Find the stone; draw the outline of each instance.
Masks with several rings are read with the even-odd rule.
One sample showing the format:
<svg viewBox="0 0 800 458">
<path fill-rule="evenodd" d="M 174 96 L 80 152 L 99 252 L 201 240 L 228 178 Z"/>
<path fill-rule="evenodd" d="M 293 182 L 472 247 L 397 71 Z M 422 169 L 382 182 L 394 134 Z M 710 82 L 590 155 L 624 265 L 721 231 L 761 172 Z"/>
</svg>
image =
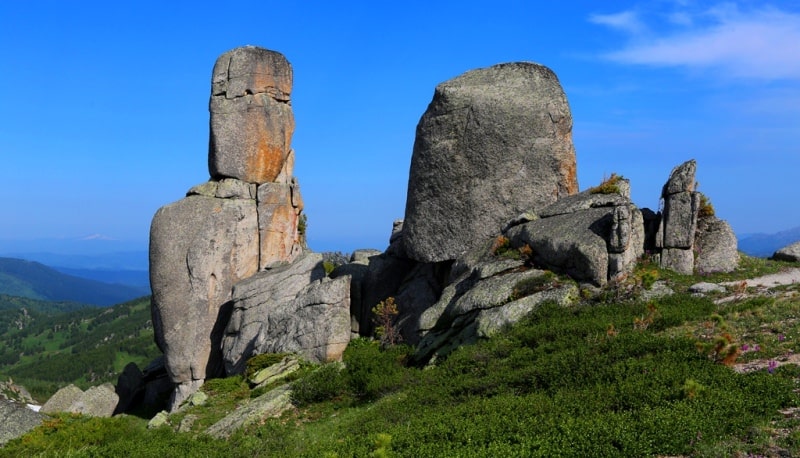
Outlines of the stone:
<svg viewBox="0 0 800 458">
<path fill-rule="evenodd" d="M 83 394 L 83 390 L 72 384 L 60 389 L 49 398 L 47 402 L 41 407 L 40 412 L 49 414 L 63 412 L 69 412 L 71 407 Z"/>
<path fill-rule="evenodd" d="M 360 309 L 354 312 L 359 322 L 359 334 L 363 336 L 372 336 L 374 329 L 374 324 L 372 320 L 372 308 L 389 297 L 394 297 L 408 275 L 413 270 L 417 263 L 406 258 L 392 255 L 388 253 L 384 253 L 378 256 L 371 256 L 367 271 L 362 280 Z"/>
<path fill-rule="evenodd" d="M 126 412 L 135 404 L 136 398 L 141 396 L 144 388 L 143 381 L 143 373 L 135 363 L 132 362 L 127 364 L 118 378 L 115 391 L 120 399 L 114 414 Z"/>
<path fill-rule="evenodd" d="M 300 369 L 300 361 L 295 357 L 287 356 L 277 363 L 260 370 L 247 380 L 255 389 L 263 387 L 283 379 Z"/>
<path fill-rule="evenodd" d="M 193 195 L 159 209 L 153 219 L 150 234 L 150 273 L 154 330 L 157 344 L 164 354 L 166 369 L 173 383 L 195 386 L 197 381 L 222 374 L 222 358 L 219 350 L 224 323 L 229 312 L 224 306 L 230 299 L 233 285 L 240 280 L 250 277 L 259 269 L 258 225 L 255 199 L 222 199 Z"/>
<path fill-rule="evenodd" d="M 438 300 L 441 294 L 443 286 L 441 280 L 447 268 L 440 263 L 423 263 L 417 265 L 407 274 L 394 297 L 398 312 L 394 325 L 399 331 L 403 343 L 410 345 L 417 345 L 419 337 L 420 316 Z M 374 317 L 374 313 L 370 313 L 370 317 Z"/>
<path fill-rule="evenodd" d="M 645 302 L 672 295 L 674 292 L 668 285 L 666 281 L 661 280 L 654 282 L 650 289 L 642 291 L 641 296 L 641 300 L 645 301 Z"/>
<path fill-rule="evenodd" d="M 216 61 L 212 74 L 212 90 L 209 104 L 210 118 L 209 169 L 212 178 L 219 179 L 228 177 L 259 184 L 275 181 L 280 175 L 291 176 L 285 167 L 291 151 L 290 144 L 295 124 L 290 102 L 292 83 L 292 68 L 284 56 L 277 52 L 251 46 L 234 49 L 223 54 Z"/>
<path fill-rule="evenodd" d="M 667 248 L 675 248 L 692 249 L 696 230 L 700 200 L 699 193 L 683 192 L 669 195 L 665 199 L 664 210 L 662 220 L 662 229 L 663 238 L 662 247 Z"/>
<path fill-rule="evenodd" d="M 353 337 L 357 337 L 360 332 L 360 319 L 362 312 L 362 293 L 363 281 L 369 268 L 368 263 L 364 263 L 359 261 L 354 261 L 349 263 L 336 266 L 329 276 L 331 279 L 335 279 L 346 276 L 350 277 L 350 306 L 351 328 L 351 333 Z"/>
<path fill-rule="evenodd" d="M 154 417 L 150 419 L 147 425 L 147 429 L 154 429 L 169 424 L 168 421 L 169 417 L 167 411 L 159 411 Z"/>
<path fill-rule="evenodd" d="M 674 194 L 687 192 L 691 193 L 695 191 L 696 183 L 695 178 L 697 165 L 695 160 L 691 159 L 676 167 L 671 171 L 669 179 L 662 188 L 662 198 Z"/>
<path fill-rule="evenodd" d="M 119 401 L 119 397 L 116 393 L 113 384 L 107 383 L 102 385 L 89 387 L 69 408 L 69 412 L 82 414 L 87 416 L 107 418 L 112 416 L 116 408 Z"/>
<path fill-rule="evenodd" d="M 275 183 L 266 183 L 258 186 L 258 232 L 260 240 L 260 255 L 259 268 L 262 270 L 283 262 L 290 262 L 295 259 L 302 249 L 302 243 L 298 228 L 300 216 L 303 208 L 303 204 L 300 194 L 299 186 L 296 181 L 289 184 Z"/>
<path fill-rule="evenodd" d="M 25 405 L 4 399 L 0 399 L 0 418 L 3 418 L 0 422 L 0 448 L 11 440 L 21 437 L 41 424 L 46 417 L 42 414 L 29 409 Z"/>
<path fill-rule="evenodd" d="M 610 230 L 610 225 L 613 215 L 613 207 L 609 208 L 594 208 L 578 212 L 539 219 L 511 228 L 507 234 L 515 246 L 526 244 L 533 249 L 533 262 L 537 265 L 566 274 L 579 281 L 587 281 L 601 287 L 609 280 L 609 258 L 606 239 Z"/>
<path fill-rule="evenodd" d="M 698 274 L 703 274 L 719 272 L 732 272 L 737 268 L 739 263 L 738 242 L 736 235 L 728 223 L 714 216 L 699 217 L 694 243 L 695 257 L 695 269 Z"/>
<path fill-rule="evenodd" d="M 724 293 L 726 290 L 726 288 L 717 284 L 713 283 L 705 282 L 702 282 L 691 285 L 687 290 L 691 293 L 705 295 L 703 294 L 718 293 Z"/>
<path fill-rule="evenodd" d="M 523 297 L 517 297 L 519 285 L 523 282 L 534 280 L 545 275 L 545 271 L 533 269 L 520 270 L 520 265 L 510 259 L 484 257 L 483 261 L 476 264 L 472 269 L 463 271 L 460 277 L 446 286 L 437 302 L 423 312 L 419 320 L 419 342 L 413 358 L 416 363 L 425 363 L 432 359 L 443 356 L 459 346 L 494 335 L 503 328 L 517 321 L 546 301 L 554 301 L 565 306 L 578 298 L 578 288 L 573 282 L 542 284 L 542 290 Z"/>
<path fill-rule="evenodd" d="M 671 270 L 684 275 L 692 275 L 694 272 L 694 253 L 692 249 L 670 248 L 663 248 L 661 254 L 661 259 L 660 264 L 662 268 Z"/>
<path fill-rule="evenodd" d="M 528 210 L 537 211 L 562 197 L 577 193 L 576 157 L 571 137 L 572 119 L 566 97 L 555 74 L 544 66 L 527 62 L 516 62 L 471 71 L 437 86 L 432 101 L 418 124 L 412 156 L 403 231 L 405 253 L 409 258 L 421 262 L 450 261 L 489 238 L 496 236 L 510 219 Z"/>
<path fill-rule="evenodd" d="M 186 433 L 190 432 L 194 424 L 199 418 L 197 415 L 191 414 L 186 414 L 180 422 L 177 431 L 180 433 Z M 196 393 L 197 394 L 200 392 Z"/>
<path fill-rule="evenodd" d="M 206 430 L 206 434 L 219 439 L 229 437 L 232 433 L 241 428 L 253 423 L 267 418 L 280 416 L 283 412 L 291 408 L 291 391 L 289 385 L 283 385 L 268 392 L 248 402 L 214 424 Z"/>
<path fill-rule="evenodd" d="M 789 245 L 778 250 L 773 254 L 772 259 L 781 261 L 794 262 L 800 262 L 800 241 L 798 241 Z"/>
<path fill-rule="evenodd" d="M 204 379 L 194 379 L 175 384 L 174 389 L 171 394 L 168 403 L 168 408 L 170 412 L 175 412 L 189 400 L 196 393 L 204 383 Z"/>
<path fill-rule="evenodd" d="M 353 251 L 351 255 L 350 262 L 352 263 L 364 265 L 369 265 L 370 259 L 374 256 L 378 256 L 382 254 L 379 250 L 371 249 L 358 249 Z"/>
<path fill-rule="evenodd" d="M 334 279 L 326 278 L 322 263 L 322 255 L 315 253 L 304 253 L 295 262 L 259 273 L 235 285 L 231 302 L 233 310 L 225 332 L 222 346 L 227 374 L 242 373 L 247 359 L 257 354 L 270 353 L 299 353 L 311 361 L 321 362 L 341 359 L 342 354 L 350 339 L 350 278 L 346 276 Z"/>
</svg>

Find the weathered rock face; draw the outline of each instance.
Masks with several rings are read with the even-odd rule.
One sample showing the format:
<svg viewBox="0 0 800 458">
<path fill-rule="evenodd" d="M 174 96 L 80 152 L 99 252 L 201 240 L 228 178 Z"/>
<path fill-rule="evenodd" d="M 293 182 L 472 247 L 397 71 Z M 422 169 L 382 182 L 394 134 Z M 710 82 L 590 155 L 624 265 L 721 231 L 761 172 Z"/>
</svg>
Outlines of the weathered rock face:
<svg viewBox="0 0 800 458">
<path fill-rule="evenodd" d="M 424 363 L 433 358 L 445 355 L 459 346 L 474 342 L 479 338 L 491 337 L 504 327 L 517 321 L 546 301 L 554 301 L 566 306 L 577 298 L 578 291 L 574 283 L 562 284 L 543 282 L 541 290 L 520 296 L 518 285 L 545 276 L 545 271 L 534 269 L 524 269 L 522 261 L 499 258 L 489 255 L 488 247 L 482 246 L 474 249 L 456 262 L 453 272 L 460 272 L 443 290 L 438 301 L 422 313 L 419 319 L 418 331 L 421 337 L 414 358 L 418 363 Z"/>
<path fill-rule="evenodd" d="M 800 262 L 800 241 L 799 241 L 782 248 L 778 250 L 773 254 L 772 258 L 776 260 L 786 261 L 791 262 Z"/>
<path fill-rule="evenodd" d="M 699 194 L 695 190 L 695 181 L 696 163 L 693 159 L 674 168 L 662 190 L 663 208 L 663 214 L 656 238 L 656 247 L 662 249 L 661 256 L 661 267 L 684 274 L 692 274 L 694 267 L 694 255 L 692 250 L 697 224 L 700 200 Z"/>
<path fill-rule="evenodd" d="M 223 329 L 214 328 L 220 317 L 222 305 L 230 299 L 233 284 L 254 274 L 259 266 L 258 229 L 255 199 L 222 199 L 193 195 L 161 208 L 153 219 L 150 236 L 150 271 L 152 292 L 152 311 L 156 340 L 166 359 L 166 368 L 173 382 L 180 383 L 212 377 L 223 373 L 219 351 Z"/>
<path fill-rule="evenodd" d="M 294 120 L 290 102 L 290 95 L 292 87 L 292 67 L 282 54 L 254 46 L 246 46 L 229 51 L 219 57 L 213 69 L 211 98 L 209 103 L 210 121 L 209 171 L 213 178 L 233 177 L 251 183 L 263 183 L 275 181 L 283 169 L 290 152 L 290 143 L 294 128 Z"/>
<path fill-rule="evenodd" d="M 571 138 L 572 120 L 566 97 L 555 74 L 545 66 L 520 61 L 471 71 L 437 86 L 432 102 L 418 124 L 411 164 L 403 233 L 406 254 L 412 259 L 423 262 L 451 260 L 490 237 L 497 235 L 510 218 L 528 209 L 538 210 L 564 196 L 578 192 L 575 151 Z"/>
<path fill-rule="evenodd" d="M 223 374 L 221 341 L 231 308 L 223 306 L 230 300 L 233 285 L 263 269 L 293 260 L 302 250 L 304 242 L 299 229 L 303 204 L 297 180 L 292 176 L 295 158 L 290 146 L 294 123 L 290 102 L 293 70 L 283 55 L 269 50 L 249 46 L 228 51 L 219 58 L 213 70 L 210 106 L 210 137 L 208 159 L 212 180 L 192 188 L 184 199 L 161 208 L 156 214 L 151 225 L 150 258 L 153 321 L 157 343 L 165 355 L 165 365 L 171 381 L 177 385 L 171 404 L 175 407 L 200 386 L 205 378 Z"/>
<path fill-rule="evenodd" d="M 662 189 L 663 211 L 654 237 L 648 234 L 647 238 L 653 237 L 655 249 L 659 254 L 661 267 L 684 274 L 722 272 L 730 272 L 738 266 L 737 240 L 729 224 L 719 219 L 712 214 L 701 216 L 701 206 L 704 196 L 695 190 L 696 161 L 690 160 L 674 168 Z"/>
<path fill-rule="evenodd" d="M 305 253 L 292 263 L 262 272 L 235 285 L 231 302 L 233 310 L 225 332 L 225 337 L 222 343 L 226 372 L 232 374 L 243 372 L 246 359 L 257 354 L 291 352 L 301 353 L 309 360 L 321 362 L 340 359 L 342 354 L 350 339 L 350 276 L 344 276 L 333 280 L 326 278 L 321 254 Z"/>
<path fill-rule="evenodd" d="M 10 440 L 20 437 L 41 424 L 46 416 L 29 409 L 24 405 L 4 399 L 0 399 L 0 416 L 3 420 L 0 423 L 0 447 Z"/>
<path fill-rule="evenodd" d="M 566 274 L 579 281 L 587 281 L 599 286 L 616 277 L 630 272 L 636 261 L 644 252 L 644 224 L 641 212 L 632 204 L 627 196 L 620 194 L 596 194 L 586 191 L 579 194 L 567 197 L 541 210 L 539 218 L 512 227 L 505 232 L 515 246 L 528 245 L 532 250 L 532 259 L 535 264 Z"/>
<path fill-rule="evenodd" d="M 736 269 L 739 261 L 738 242 L 734 232 L 728 223 L 712 215 L 699 217 L 694 245 L 695 257 L 695 268 L 698 273 L 725 272 L 730 272 Z"/>
<path fill-rule="evenodd" d="M 42 407 L 40 411 L 43 413 L 54 413 L 63 412 L 78 413 L 89 416 L 98 417 L 111 417 L 115 410 L 119 401 L 119 397 L 115 391 L 115 387 L 109 383 L 91 387 L 84 392 L 79 388 L 73 385 L 69 385 L 56 392 Z"/>
</svg>

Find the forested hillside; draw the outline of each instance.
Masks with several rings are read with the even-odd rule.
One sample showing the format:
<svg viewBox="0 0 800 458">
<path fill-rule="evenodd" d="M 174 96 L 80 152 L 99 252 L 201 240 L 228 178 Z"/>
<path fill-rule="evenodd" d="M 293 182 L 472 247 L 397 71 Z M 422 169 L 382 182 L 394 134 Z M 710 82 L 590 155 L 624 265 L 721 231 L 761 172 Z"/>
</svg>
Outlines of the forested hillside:
<svg viewBox="0 0 800 458">
<path fill-rule="evenodd" d="M 43 401 L 57 389 L 70 383 L 74 383 L 83 388 L 107 381 L 115 381 L 119 373 L 127 363 L 134 362 L 143 366 L 160 354 L 153 341 L 149 296 L 103 309 L 88 307 L 81 308 L 80 304 L 54 303 L 4 296 L 0 296 L 0 378 L 10 377 L 30 390 L 37 400 Z"/>
<path fill-rule="evenodd" d="M 147 293 L 142 288 L 99 282 L 64 274 L 37 262 L 11 258 L 0 258 L 0 294 L 52 301 L 71 301 L 100 306 L 105 306 L 115 304 L 141 296 Z"/>
</svg>

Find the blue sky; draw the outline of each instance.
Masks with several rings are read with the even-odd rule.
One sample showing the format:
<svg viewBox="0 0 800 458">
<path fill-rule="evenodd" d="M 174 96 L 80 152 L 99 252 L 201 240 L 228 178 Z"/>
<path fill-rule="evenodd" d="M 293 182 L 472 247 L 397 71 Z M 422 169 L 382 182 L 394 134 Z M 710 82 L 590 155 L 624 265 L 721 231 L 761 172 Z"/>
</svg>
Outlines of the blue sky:
<svg viewBox="0 0 800 458">
<path fill-rule="evenodd" d="M 613 172 L 631 179 L 634 201 L 641 207 L 657 208 L 660 189 L 673 166 L 691 158 L 697 159 L 699 186 L 738 234 L 779 231 L 800 225 L 797 174 L 800 169 L 800 2 L 594 2 L 463 1 L 447 2 L 148 2 L 28 1 L 0 2 L 0 88 L 0 148 L 4 173 L 0 239 L 74 238 L 97 234 L 146 247 L 150 221 L 158 207 L 182 198 L 188 188 L 207 179 L 208 103 L 212 65 L 220 53 L 248 43 L 283 52 L 293 65 L 296 167 L 309 219 L 309 242 L 312 249 L 349 251 L 362 247 L 386 248 L 393 220 L 402 217 L 415 127 L 439 83 L 471 69 L 511 61 L 534 61 L 552 68 L 560 78 L 572 109 L 580 188 L 585 190 Z"/>
</svg>

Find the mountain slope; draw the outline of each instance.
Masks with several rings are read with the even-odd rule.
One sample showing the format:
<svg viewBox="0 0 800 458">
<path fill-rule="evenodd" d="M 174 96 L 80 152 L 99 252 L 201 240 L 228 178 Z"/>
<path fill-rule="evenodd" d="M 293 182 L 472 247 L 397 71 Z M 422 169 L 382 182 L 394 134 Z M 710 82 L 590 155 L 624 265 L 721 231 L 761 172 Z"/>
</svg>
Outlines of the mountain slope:
<svg viewBox="0 0 800 458">
<path fill-rule="evenodd" d="M 106 308 L 87 307 L 66 312 L 57 310 L 80 306 L 80 304 L 49 303 L 0 295 L 0 379 L 11 378 L 24 386 L 39 400 L 43 401 L 59 388 L 73 382 L 83 388 L 108 381 L 115 382 L 118 375 L 127 363 L 134 362 L 143 367 L 150 361 L 160 354 L 154 342 L 150 311 L 150 298 L 145 297 Z M 13 309 L 12 305 L 23 306 Z"/>
<path fill-rule="evenodd" d="M 773 234 L 753 234 L 742 236 L 738 242 L 739 250 L 751 256 L 764 257 L 769 257 L 777 250 L 797 241 L 800 241 L 800 226 Z"/>
<path fill-rule="evenodd" d="M 105 306 L 129 300 L 144 295 L 142 289 L 129 286 L 104 283 L 64 274 L 37 262 L 11 258 L 0 258 L 0 294 L 5 294 L 43 300 L 77 302 L 99 306 Z"/>
</svg>

